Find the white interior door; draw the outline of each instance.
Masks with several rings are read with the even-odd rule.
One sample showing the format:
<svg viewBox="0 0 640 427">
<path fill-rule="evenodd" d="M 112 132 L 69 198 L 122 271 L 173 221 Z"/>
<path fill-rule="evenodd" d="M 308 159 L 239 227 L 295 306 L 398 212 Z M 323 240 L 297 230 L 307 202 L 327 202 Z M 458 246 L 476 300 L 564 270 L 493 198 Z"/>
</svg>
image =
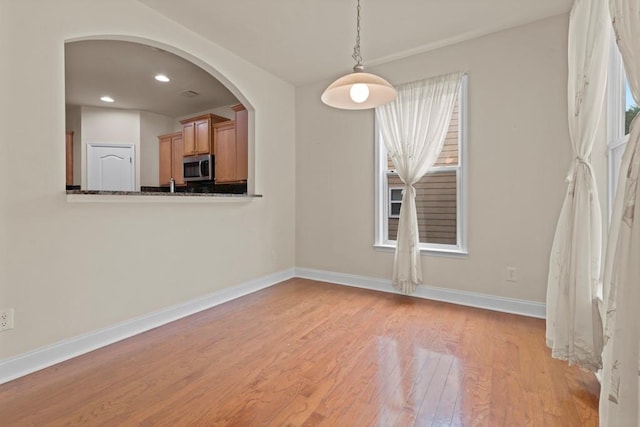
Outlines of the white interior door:
<svg viewBox="0 0 640 427">
<path fill-rule="evenodd" d="M 135 151 L 133 145 L 107 145 L 87 144 L 87 184 L 88 190 L 107 191 L 134 191 L 135 185 L 135 164 L 134 157 Z"/>
</svg>

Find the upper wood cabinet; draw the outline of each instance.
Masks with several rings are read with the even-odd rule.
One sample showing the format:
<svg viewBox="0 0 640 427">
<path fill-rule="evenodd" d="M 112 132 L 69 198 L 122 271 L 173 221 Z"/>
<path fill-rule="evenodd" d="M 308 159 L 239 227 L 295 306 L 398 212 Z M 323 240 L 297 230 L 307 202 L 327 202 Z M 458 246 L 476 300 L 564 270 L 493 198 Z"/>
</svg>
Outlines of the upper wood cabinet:
<svg viewBox="0 0 640 427">
<path fill-rule="evenodd" d="M 173 134 L 162 135 L 158 137 L 159 141 L 159 185 L 169 185 L 170 180 L 173 176 L 176 185 L 184 185 L 183 170 L 183 136 L 182 132 L 172 133 Z"/>
<path fill-rule="evenodd" d="M 212 125 L 214 140 L 215 170 L 215 184 L 233 182 L 237 181 L 237 170 L 236 157 L 237 153 L 236 144 L 236 129 L 234 120 L 229 122 L 219 123 Z"/>
<path fill-rule="evenodd" d="M 235 112 L 236 140 L 236 178 L 240 181 L 246 181 L 248 178 L 248 112 L 242 104 L 239 104 L 232 107 Z"/>
<path fill-rule="evenodd" d="M 73 153 L 73 140 L 74 132 L 68 130 L 66 133 L 65 145 L 66 163 L 66 185 L 73 185 L 74 176 L 73 175 L 73 160 L 74 162 Z"/>
<path fill-rule="evenodd" d="M 230 122 L 219 123 L 212 125 L 214 146 L 215 164 L 215 180 L 216 184 L 246 182 L 248 177 L 248 113 L 246 109 L 243 105 L 239 104 L 231 107 L 235 113 L 235 120 Z"/>
<path fill-rule="evenodd" d="M 212 152 L 212 141 L 211 128 L 212 124 L 230 120 L 213 114 L 205 114 L 197 117 L 190 118 L 180 121 L 183 127 L 183 132 L 184 156 L 204 154 L 208 154 Z"/>
</svg>

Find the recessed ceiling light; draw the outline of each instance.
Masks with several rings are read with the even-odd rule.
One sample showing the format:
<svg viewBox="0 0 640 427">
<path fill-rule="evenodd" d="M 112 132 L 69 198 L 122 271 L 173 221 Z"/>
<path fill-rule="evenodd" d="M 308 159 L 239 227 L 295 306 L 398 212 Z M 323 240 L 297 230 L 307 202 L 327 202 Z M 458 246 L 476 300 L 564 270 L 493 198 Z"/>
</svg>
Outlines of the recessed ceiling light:
<svg viewBox="0 0 640 427">
<path fill-rule="evenodd" d="M 109 96 L 102 96 L 100 99 L 101 101 L 110 103 L 114 102 L 114 99 Z"/>
<path fill-rule="evenodd" d="M 170 80 L 170 78 L 163 74 L 159 74 L 155 76 L 155 78 L 156 80 L 162 82 L 169 82 Z"/>
</svg>

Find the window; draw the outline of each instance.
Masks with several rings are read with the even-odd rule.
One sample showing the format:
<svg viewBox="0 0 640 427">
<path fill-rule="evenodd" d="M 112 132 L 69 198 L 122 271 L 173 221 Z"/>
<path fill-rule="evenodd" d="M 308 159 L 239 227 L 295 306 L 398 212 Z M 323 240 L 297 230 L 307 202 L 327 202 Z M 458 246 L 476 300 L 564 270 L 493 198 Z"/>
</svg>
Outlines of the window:
<svg viewBox="0 0 640 427">
<path fill-rule="evenodd" d="M 628 140 L 629 128 L 631 122 L 640 109 L 636 104 L 631 94 L 624 70 L 623 60 L 613 37 L 612 44 L 610 51 L 610 61 L 607 86 L 607 141 L 608 163 L 608 209 L 610 217 L 615 196 L 622 158 Z"/>
<path fill-rule="evenodd" d="M 464 190 L 466 163 L 466 98 L 467 76 L 464 76 L 442 150 L 432 169 L 420 180 L 415 184 L 416 192 L 416 200 L 421 250 L 426 251 L 458 253 L 466 253 L 466 231 Z M 395 247 L 400 211 L 402 204 L 402 192 L 403 184 L 395 170 L 379 133 L 376 129 L 376 227 L 375 246 L 381 248 L 391 248 Z"/>
</svg>

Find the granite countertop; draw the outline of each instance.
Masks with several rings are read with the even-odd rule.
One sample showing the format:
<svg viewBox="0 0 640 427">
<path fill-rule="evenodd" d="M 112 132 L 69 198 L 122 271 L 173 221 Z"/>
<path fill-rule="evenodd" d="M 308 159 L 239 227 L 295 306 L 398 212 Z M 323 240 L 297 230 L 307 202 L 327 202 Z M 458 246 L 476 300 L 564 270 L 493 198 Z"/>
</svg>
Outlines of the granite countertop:
<svg viewBox="0 0 640 427">
<path fill-rule="evenodd" d="M 65 194 L 72 195 L 107 195 L 130 196 L 159 196 L 182 197 L 211 197 L 244 198 L 259 198 L 263 195 L 251 194 L 215 193 L 211 192 L 207 193 L 185 192 L 175 192 L 173 193 L 161 191 L 142 191 L 138 192 L 134 191 L 130 192 L 124 191 L 97 191 L 75 190 L 67 190 Z"/>
</svg>

